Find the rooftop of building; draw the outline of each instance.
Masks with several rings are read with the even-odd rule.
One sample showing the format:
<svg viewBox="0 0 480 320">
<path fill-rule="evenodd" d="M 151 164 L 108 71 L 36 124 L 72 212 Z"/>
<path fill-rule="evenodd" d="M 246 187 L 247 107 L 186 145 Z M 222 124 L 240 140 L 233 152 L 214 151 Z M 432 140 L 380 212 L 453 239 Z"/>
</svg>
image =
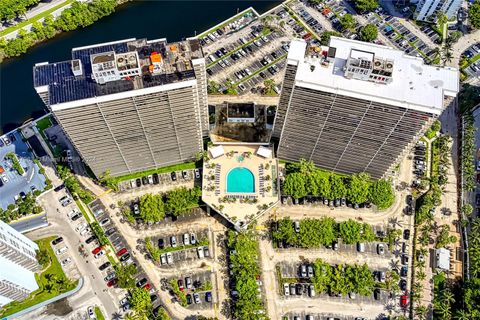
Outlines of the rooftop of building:
<svg viewBox="0 0 480 320">
<path fill-rule="evenodd" d="M 148 88 L 188 80 L 195 78 L 192 60 L 203 58 L 203 54 L 199 41 L 195 39 L 169 43 L 164 39 L 152 40 L 132 38 L 118 41 L 76 48 L 72 49 L 72 60 L 54 63 L 40 63 L 35 65 L 33 69 L 34 85 L 37 91 L 45 90 L 45 86 L 48 86 L 49 104 L 52 105 L 139 89 Z"/>
<path fill-rule="evenodd" d="M 435 114 L 440 114 L 444 107 L 444 96 L 456 96 L 459 90 L 459 75 L 458 70 L 454 68 L 425 65 L 422 59 L 404 54 L 402 51 L 386 46 L 335 37 L 331 37 L 329 47 L 308 47 L 305 41 L 298 39 L 292 40 L 288 56 L 288 63 L 298 65 L 298 70 L 296 76 L 296 85 L 303 87 L 360 98 Z M 352 73 L 348 72 L 347 61 L 351 61 L 349 65 L 362 69 L 380 69 L 379 74 L 373 74 L 369 81 L 351 77 Z M 372 76 L 379 81 L 372 81 Z"/>
</svg>

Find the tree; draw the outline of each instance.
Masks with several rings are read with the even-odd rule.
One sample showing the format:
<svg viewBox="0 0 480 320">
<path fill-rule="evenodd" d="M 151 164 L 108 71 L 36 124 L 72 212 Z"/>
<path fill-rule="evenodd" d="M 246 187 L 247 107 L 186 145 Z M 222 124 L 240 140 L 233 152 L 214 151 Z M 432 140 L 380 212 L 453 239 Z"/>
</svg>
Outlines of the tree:
<svg viewBox="0 0 480 320">
<path fill-rule="evenodd" d="M 477 29 L 480 28 L 480 1 L 478 0 L 476 0 L 470 7 L 469 11 L 468 12 L 468 16 L 471 26 Z"/>
<path fill-rule="evenodd" d="M 149 313 L 152 308 L 152 304 L 150 296 L 149 290 L 148 290 L 144 288 L 134 288 L 131 292 L 131 296 L 129 300 L 130 305 L 135 312 L 140 316 L 144 316 Z"/>
<path fill-rule="evenodd" d="M 136 283 L 135 284 L 135 279 L 132 277 L 137 274 L 137 269 L 135 265 L 134 264 L 131 264 L 127 265 L 118 265 L 116 269 L 116 273 L 118 281 L 118 286 L 121 288 L 129 289 L 130 288 L 134 288 Z"/>
<path fill-rule="evenodd" d="M 343 29 L 348 30 L 352 30 L 355 28 L 356 22 L 352 15 L 347 13 L 347 14 L 344 15 L 339 19 Z"/>
<path fill-rule="evenodd" d="M 342 37 L 341 36 L 341 34 L 337 32 L 333 31 L 326 31 L 321 34 L 320 41 L 321 44 L 326 46 L 329 45 L 331 35 L 332 36 Z"/>
<path fill-rule="evenodd" d="M 172 190 L 168 194 L 166 204 L 166 210 L 170 212 L 175 216 L 176 216 L 190 212 L 192 208 L 198 207 L 201 195 L 201 190 L 198 186 L 191 189 L 187 189 L 186 187 L 181 187 Z"/>
<path fill-rule="evenodd" d="M 372 11 L 379 7 L 378 1 L 376 0 L 354 0 L 355 4 L 355 6 L 359 11 L 364 12 Z"/>
<path fill-rule="evenodd" d="M 264 81 L 264 94 L 267 95 L 274 95 L 276 94 L 274 90 L 275 84 L 274 80 L 272 79 L 268 79 Z"/>
<path fill-rule="evenodd" d="M 159 221 L 165 217 L 165 212 L 164 203 L 161 195 L 146 194 L 140 197 L 139 209 L 140 211 L 140 216 L 144 221 L 149 222 L 155 222 Z"/>
<path fill-rule="evenodd" d="M 373 24 L 368 24 L 364 26 L 363 26 L 360 31 L 360 39 L 363 41 L 367 42 L 371 42 L 378 38 L 378 31 L 377 27 Z"/>
<path fill-rule="evenodd" d="M 344 182 L 342 177 L 336 174 L 331 174 L 330 177 L 330 181 L 331 193 L 330 195 L 332 199 L 344 198 L 347 194 L 347 190 Z"/>
<path fill-rule="evenodd" d="M 395 199 L 395 195 L 391 183 L 384 179 L 382 179 L 375 182 L 371 185 L 370 190 L 369 197 L 373 204 L 377 206 L 378 209 L 382 210 L 387 208 L 391 206 Z"/>
<path fill-rule="evenodd" d="M 470 216 L 473 212 L 473 206 L 469 203 L 467 203 L 463 205 L 461 210 L 463 214 L 467 215 L 465 216 Z"/>
<path fill-rule="evenodd" d="M 289 195 L 297 199 L 306 196 L 307 194 L 305 186 L 305 179 L 304 177 L 301 173 L 297 172 L 293 172 L 295 173 L 288 174 L 285 179 L 284 188 L 284 192 Z"/>
<path fill-rule="evenodd" d="M 45 249 L 38 249 L 40 250 L 36 250 L 36 258 L 39 264 L 44 268 L 50 263 L 50 257 L 47 250 Z"/>
<path fill-rule="evenodd" d="M 370 177 L 368 173 L 361 173 L 357 174 L 354 174 L 350 177 L 348 186 L 347 195 L 347 199 L 351 202 L 356 204 L 360 204 L 364 203 L 368 200 L 370 183 Z"/>
</svg>

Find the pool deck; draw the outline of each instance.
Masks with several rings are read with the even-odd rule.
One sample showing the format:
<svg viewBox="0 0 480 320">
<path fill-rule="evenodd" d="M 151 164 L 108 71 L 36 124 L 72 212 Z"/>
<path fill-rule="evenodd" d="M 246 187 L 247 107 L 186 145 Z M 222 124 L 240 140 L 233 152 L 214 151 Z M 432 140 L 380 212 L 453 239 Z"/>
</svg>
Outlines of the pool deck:
<svg viewBox="0 0 480 320">
<path fill-rule="evenodd" d="M 262 214 L 277 203 L 279 198 L 276 188 L 277 175 L 277 160 L 271 156 L 267 158 L 261 157 L 256 154 L 258 146 L 248 145 L 222 145 L 224 150 L 224 154 L 212 160 L 212 155 L 209 148 L 210 161 L 204 161 L 203 170 L 203 181 L 202 200 L 215 210 L 237 226 L 241 228 L 246 226 L 254 219 Z M 227 177 L 230 170 L 237 167 L 243 167 L 248 169 L 254 174 L 254 180 L 255 192 L 251 193 L 227 193 Z M 239 159 L 243 154 L 243 161 L 239 161 Z"/>
</svg>

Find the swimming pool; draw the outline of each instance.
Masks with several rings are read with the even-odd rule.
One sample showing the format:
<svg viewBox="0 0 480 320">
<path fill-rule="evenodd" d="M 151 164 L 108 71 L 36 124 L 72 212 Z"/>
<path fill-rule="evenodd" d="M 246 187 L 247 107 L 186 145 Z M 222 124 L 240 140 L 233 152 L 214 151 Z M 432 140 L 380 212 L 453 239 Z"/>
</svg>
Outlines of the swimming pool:
<svg viewBox="0 0 480 320">
<path fill-rule="evenodd" d="M 255 192 L 254 179 L 254 175 L 249 169 L 241 167 L 237 167 L 232 169 L 231 169 L 227 176 L 227 192 L 232 193 L 251 193 Z"/>
</svg>

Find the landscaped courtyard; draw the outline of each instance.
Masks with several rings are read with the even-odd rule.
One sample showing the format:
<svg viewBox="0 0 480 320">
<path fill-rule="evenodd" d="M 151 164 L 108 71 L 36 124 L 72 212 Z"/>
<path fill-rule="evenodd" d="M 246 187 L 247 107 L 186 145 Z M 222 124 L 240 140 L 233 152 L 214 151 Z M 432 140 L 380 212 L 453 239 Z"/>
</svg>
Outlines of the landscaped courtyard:
<svg viewBox="0 0 480 320">
<path fill-rule="evenodd" d="M 213 146 L 208 149 L 208 159 L 204 160 L 203 171 L 203 181 L 202 200 L 226 218 L 239 227 L 245 226 L 275 204 L 278 200 L 278 184 L 277 180 L 278 164 L 273 155 L 273 151 L 269 146 L 233 145 L 221 145 Z"/>
</svg>

